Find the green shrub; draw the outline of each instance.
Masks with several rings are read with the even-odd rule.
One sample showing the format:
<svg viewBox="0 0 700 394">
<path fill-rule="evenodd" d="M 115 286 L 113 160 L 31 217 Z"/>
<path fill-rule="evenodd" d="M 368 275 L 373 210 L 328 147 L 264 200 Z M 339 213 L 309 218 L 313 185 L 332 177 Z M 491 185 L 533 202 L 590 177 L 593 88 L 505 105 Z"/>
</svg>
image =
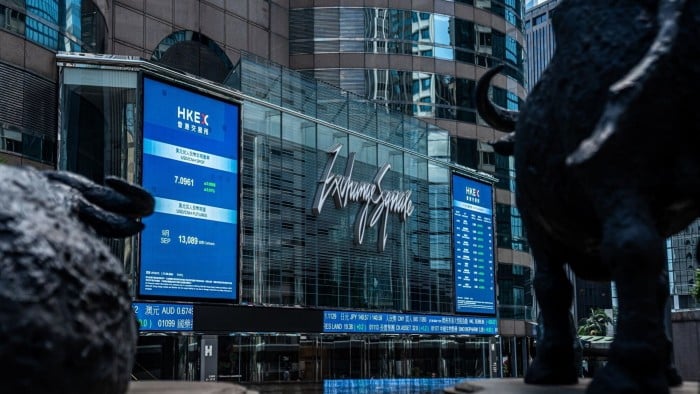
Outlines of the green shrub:
<svg viewBox="0 0 700 394">
<path fill-rule="evenodd" d="M 696 269 L 695 272 L 694 284 L 691 290 L 691 293 L 697 302 L 700 302 L 700 269 Z"/>
<path fill-rule="evenodd" d="M 581 320 L 576 334 L 580 335 L 607 336 L 607 324 L 612 323 L 612 319 L 607 315 L 603 309 L 599 308 L 592 308 L 589 317 Z"/>
</svg>

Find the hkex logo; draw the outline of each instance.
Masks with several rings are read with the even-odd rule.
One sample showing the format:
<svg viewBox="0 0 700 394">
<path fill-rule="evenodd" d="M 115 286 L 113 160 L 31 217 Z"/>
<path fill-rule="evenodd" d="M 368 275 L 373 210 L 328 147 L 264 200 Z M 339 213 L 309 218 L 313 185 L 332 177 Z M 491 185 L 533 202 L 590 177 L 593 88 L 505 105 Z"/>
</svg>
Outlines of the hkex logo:
<svg viewBox="0 0 700 394">
<path fill-rule="evenodd" d="M 177 106 L 177 118 L 193 123 L 200 124 L 205 126 L 209 126 L 208 119 L 209 115 L 185 107 Z"/>
</svg>

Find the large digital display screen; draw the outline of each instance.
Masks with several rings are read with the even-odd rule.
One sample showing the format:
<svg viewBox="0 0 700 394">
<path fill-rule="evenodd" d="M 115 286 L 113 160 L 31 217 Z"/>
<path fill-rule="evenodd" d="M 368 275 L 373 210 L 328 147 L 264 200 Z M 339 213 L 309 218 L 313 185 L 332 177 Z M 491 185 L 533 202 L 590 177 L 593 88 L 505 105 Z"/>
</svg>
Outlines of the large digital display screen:
<svg viewBox="0 0 700 394">
<path fill-rule="evenodd" d="M 453 246 L 456 313 L 474 313 L 496 315 L 495 274 L 493 228 L 493 186 L 456 174 L 452 174 L 453 241 Z"/>
<path fill-rule="evenodd" d="M 232 300 L 237 299 L 238 221 L 238 169 L 240 106 L 189 91 L 149 78 L 143 78 L 143 151 L 142 186 L 154 196 L 156 202 L 154 214 L 144 219 L 145 228 L 141 235 L 141 249 L 139 291 L 140 296 L 170 297 L 188 299 L 209 299 Z"/>
<path fill-rule="evenodd" d="M 167 304 L 153 303 L 133 302 L 132 306 L 138 322 L 140 331 L 193 331 L 193 304 Z"/>
<path fill-rule="evenodd" d="M 379 333 L 404 334 L 498 334 L 498 323 L 496 318 L 455 316 L 396 313 L 362 312 L 358 311 L 340 311 L 331 310 L 324 311 L 323 324 L 323 333 Z"/>
<path fill-rule="evenodd" d="M 471 378 L 441 378 L 381 378 L 359 379 L 323 379 L 323 394 L 347 394 L 351 393 L 372 394 L 416 393 L 439 393 L 448 392 L 447 388 L 454 386 L 459 383 L 477 379 Z"/>
</svg>

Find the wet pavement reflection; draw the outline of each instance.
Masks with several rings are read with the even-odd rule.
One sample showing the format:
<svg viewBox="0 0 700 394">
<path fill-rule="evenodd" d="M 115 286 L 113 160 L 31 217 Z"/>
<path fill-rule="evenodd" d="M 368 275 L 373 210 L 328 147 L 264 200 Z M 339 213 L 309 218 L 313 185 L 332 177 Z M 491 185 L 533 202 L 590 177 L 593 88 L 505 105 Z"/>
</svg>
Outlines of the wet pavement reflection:
<svg viewBox="0 0 700 394">
<path fill-rule="evenodd" d="M 415 379 L 340 379 L 326 380 L 321 383 L 286 382 L 244 385 L 249 389 L 254 390 L 262 394 L 363 394 L 442 394 L 444 389 L 462 381 L 475 379 L 461 378 L 417 378 Z"/>
</svg>

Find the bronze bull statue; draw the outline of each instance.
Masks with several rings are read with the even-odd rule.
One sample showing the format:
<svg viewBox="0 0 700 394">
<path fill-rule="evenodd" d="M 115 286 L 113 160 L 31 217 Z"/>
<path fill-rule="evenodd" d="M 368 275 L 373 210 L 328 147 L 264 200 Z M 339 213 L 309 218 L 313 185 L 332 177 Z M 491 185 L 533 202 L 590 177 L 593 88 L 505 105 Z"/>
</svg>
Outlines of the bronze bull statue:
<svg viewBox="0 0 700 394">
<path fill-rule="evenodd" d="M 575 333 L 569 315 L 573 289 L 565 273 L 566 263 L 580 279 L 616 282 L 619 299 L 619 312 L 614 342 L 611 346 L 607 365 L 599 370 L 586 390 L 590 394 L 668 394 L 670 386 L 682 384 L 672 362 L 672 346 L 664 327 L 668 287 L 665 239 L 689 226 L 700 214 L 700 106 L 697 97 L 700 87 L 700 0 L 563 0 L 554 11 L 552 22 L 557 45 L 553 57 L 519 113 L 496 106 L 487 96 L 490 80 L 501 68 L 492 68 L 480 79 L 476 89 L 477 108 L 482 118 L 495 128 L 510 133 L 494 144 L 497 152 L 514 155 L 516 178 L 516 198 L 535 261 L 534 289 L 541 311 L 541 337 L 537 343 L 535 359 L 524 377 L 527 384 L 572 384 L 578 381 L 573 345 Z"/>
<path fill-rule="evenodd" d="M 0 338 L 0 384 L 4 393 L 89 393 L 124 394 L 127 390 L 136 351 L 137 325 L 122 264 L 111 253 L 109 248 L 98 236 L 121 238 L 138 233 L 144 226 L 138 219 L 152 213 L 155 204 L 152 196 L 139 187 L 113 177 L 106 178 L 104 187 L 78 175 L 62 171 L 44 171 L 0 165 Z"/>
</svg>

